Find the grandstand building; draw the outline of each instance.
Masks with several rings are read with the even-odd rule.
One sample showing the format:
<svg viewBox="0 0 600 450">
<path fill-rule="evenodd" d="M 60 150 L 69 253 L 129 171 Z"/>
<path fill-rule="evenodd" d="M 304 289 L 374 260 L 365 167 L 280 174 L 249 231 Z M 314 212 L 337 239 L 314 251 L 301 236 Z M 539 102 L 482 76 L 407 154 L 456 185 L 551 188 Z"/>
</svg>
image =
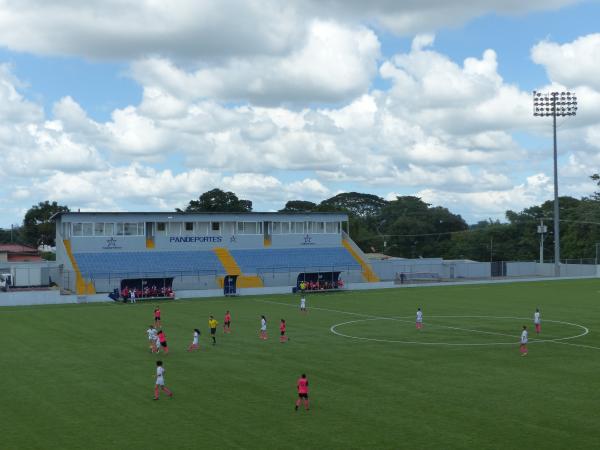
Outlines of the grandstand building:
<svg viewBox="0 0 600 450">
<path fill-rule="evenodd" d="M 226 293 L 232 293 L 241 288 L 256 288 L 272 286 L 296 286 L 303 280 L 316 280 L 333 285 L 342 278 L 344 282 L 379 281 L 362 252 L 347 234 L 348 215 L 341 213 L 190 213 L 139 212 L 135 213 L 107 212 L 65 212 L 53 216 L 56 223 L 57 262 L 61 268 L 61 287 L 81 295 L 121 290 L 125 287 L 166 286 L 175 290 L 224 289 Z"/>
</svg>

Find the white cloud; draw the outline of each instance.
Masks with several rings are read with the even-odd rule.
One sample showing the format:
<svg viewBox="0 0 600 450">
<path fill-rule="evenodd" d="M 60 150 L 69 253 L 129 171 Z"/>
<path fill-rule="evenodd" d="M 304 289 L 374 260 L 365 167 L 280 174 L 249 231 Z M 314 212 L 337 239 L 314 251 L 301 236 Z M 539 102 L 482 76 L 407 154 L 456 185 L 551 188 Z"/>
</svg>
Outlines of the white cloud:
<svg viewBox="0 0 600 450">
<path fill-rule="evenodd" d="M 0 44 L 12 50 L 49 55 L 64 55 L 106 59 L 132 59 L 154 55 L 178 59 L 219 59 L 236 57 L 242 55 L 279 55 L 291 52 L 306 38 L 306 24 L 315 19 L 334 20 L 352 25 L 359 23 L 374 23 L 395 33 L 408 34 L 433 31 L 438 28 L 456 25 L 475 17 L 491 13 L 518 14 L 530 11 L 553 9 L 573 3 L 577 0 L 530 0 L 526 2 L 518 0 L 456 0 L 451 2 L 435 0 L 332 0 L 325 2 L 318 0 L 289 0 L 285 2 L 274 2 L 270 0 L 223 0 L 219 1 L 173 0 L 166 2 L 151 0 L 90 0 L 74 4 L 72 0 L 55 0 L 51 2 L 43 0 L 0 0 Z"/>
<path fill-rule="evenodd" d="M 560 44 L 546 40 L 539 43 L 532 48 L 531 53 L 534 62 L 544 66 L 551 80 L 571 89 L 581 86 L 587 86 L 600 91 L 600 78 L 598 74 L 600 70 L 600 32 L 580 37 L 572 42 Z"/>
<path fill-rule="evenodd" d="M 137 60 L 132 64 L 131 73 L 134 79 L 147 87 L 144 95 L 147 102 L 157 97 L 162 100 L 161 105 L 169 102 L 175 104 L 167 106 L 167 112 L 173 109 L 176 115 L 182 111 L 182 106 L 175 99 L 185 99 L 192 100 L 209 97 L 224 100 L 249 100 L 255 103 L 272 104 L 282 102 L 337 102 L 367 91 L 371 80 L 376 71 L 376 62 L 379 56 L 379 42 L 373 31 L 361 26 L 351 28 L 332 22 L 313 21 L 308 27 L 306 42 L 285 56 L 240 57 L 188 72 L 167 59 L 156 57 Z"/>
</svg>

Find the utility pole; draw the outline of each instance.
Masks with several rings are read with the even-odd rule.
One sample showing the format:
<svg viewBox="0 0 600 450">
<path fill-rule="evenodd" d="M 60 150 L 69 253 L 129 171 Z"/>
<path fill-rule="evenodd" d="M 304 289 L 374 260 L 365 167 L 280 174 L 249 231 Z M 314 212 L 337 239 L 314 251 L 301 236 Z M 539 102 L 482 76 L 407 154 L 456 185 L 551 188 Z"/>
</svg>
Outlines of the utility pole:
<svg viewBox="0 0 600 450">
<path fill-rule="evenodd" d="M 543 243 L 545 236 L 546 231 L 547 233 L 547 226 L 544 225 L 543 220 L 544 219 L 540 219 L 540 225 L 538 225 L 537 230 L 538 234 L 540 234 L 540 259 L 539 261 L 542 265 L 544 261 L 543 256 L 544 250 Z"/>
</svg>

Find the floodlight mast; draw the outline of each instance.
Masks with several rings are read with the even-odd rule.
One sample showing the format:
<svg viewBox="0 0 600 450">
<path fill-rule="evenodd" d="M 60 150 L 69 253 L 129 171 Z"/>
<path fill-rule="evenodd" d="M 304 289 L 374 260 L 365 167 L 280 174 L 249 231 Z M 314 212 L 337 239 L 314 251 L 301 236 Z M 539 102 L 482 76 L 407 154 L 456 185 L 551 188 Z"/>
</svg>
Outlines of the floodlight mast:
<svg viewBox="0 0 600 450">
<path fill-rule="evenodd" d="M 553 150 L 554 172 L 554 254 L 555 276 L 560 277 L 560 229 L 559 225 L 560 221 L 559 212 L 558 185 L 557 152 L 557 142 L 556 119 L 558 117 L 575 116 L 577 109 L 577 98 L 575 93 L 569 92 L 556 92 L 544 93 L 533 91 L 533 115 L 540 117 L 553 117 Z"/>
</svg>

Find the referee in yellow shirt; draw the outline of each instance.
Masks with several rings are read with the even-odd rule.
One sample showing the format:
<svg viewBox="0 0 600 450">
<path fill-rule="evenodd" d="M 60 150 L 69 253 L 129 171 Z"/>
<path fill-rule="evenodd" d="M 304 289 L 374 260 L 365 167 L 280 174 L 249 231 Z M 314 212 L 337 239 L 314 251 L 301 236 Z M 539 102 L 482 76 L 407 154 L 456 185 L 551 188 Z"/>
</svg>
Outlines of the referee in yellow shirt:
<svg viewBox="0 0 600 450">
<path fill-rule="evenodd" d="M 210 333 L 213 341 L 213 345 L 216 345 L 216 331 L 218 323 L 211 314 L 209 317 L 208 325 L 209 323 Z"/>
</svg>

